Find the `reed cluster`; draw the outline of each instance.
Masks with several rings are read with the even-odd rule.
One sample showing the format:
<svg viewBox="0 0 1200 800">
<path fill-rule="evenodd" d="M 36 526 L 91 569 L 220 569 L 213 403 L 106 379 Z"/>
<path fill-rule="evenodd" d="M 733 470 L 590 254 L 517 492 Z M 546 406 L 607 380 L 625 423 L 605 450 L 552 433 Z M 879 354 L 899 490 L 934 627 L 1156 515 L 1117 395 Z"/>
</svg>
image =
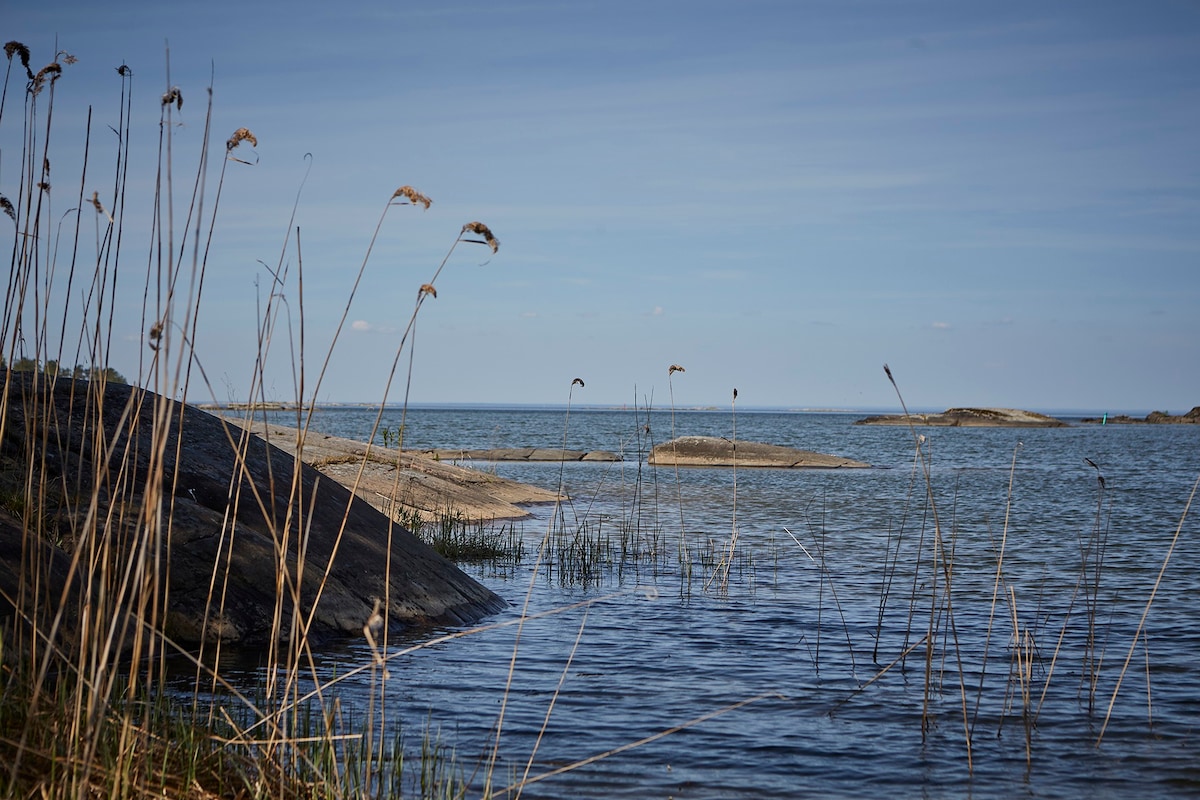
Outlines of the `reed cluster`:
<svg viewBox="0 0 1200 800">
<path fill-rule="evenodd" d="M 36 54 L 20 42 L 9 42 L 0 107 L 0 133 L 18 149 L 4 148 L 0 208 L 9 227 L 10 267 L 0 325 L 0 552 L 0 602 L 4 623 L 0 636 L 0 792 L 6 796 L 77 797 L 294 797 L 397 796 L 404 785 L 432 798 L 460 795 L 445 745 L 426 739 L 416 768 L 405 772 L 402 748 L 386 711 L 386 671 L 373 662 L 377 704 L 362 714 L 342 715 L 315 677 L 309 627 L 318 600 L 301 602 L 308 510 L 297 485 L 271 486 L 288 508 L 267 516 L 275 557 L 274 605 L 255 698 L 223 677 L 222 612 L 230 566 L 212 565 L 199 648 L 182 646 L 170 635 L 173 521 L 187 492 L 173 471 L 184 413 L 173 397 L 216 397 L 195 346 L 209 282 L 208 261 L 234 171 L 252 169 L 261 140 L 245 126 L 214 142 L 211 89 L 199 147 L 188 167 L 174 145 L 187 89 L 171 85 L 161 94 L 137 92 L 134 70 L 124 64 L 113 75 L 121 94 L 112 115 L 116 150 L 94 145 L 90 110 L 77 158 L 84 166 L 76 184 L 50 169 L 60 150 L 56 121 L 56 87 L 83 66 L 62 50 L 35 73 Z M 298 422 L 310 410 L 389 210 L 400 205 L 430 208 L 429 197 L 405 185 L 387 198 L 316 378 L 308 376 L 303 314 L 293 321 L 287 295 L 304 307 L 304 259 L 290 220 L 260 313 L 248 401 L 251 408 L 266 408 L 266 367 L 281 339 L 289 344 Z M 471 221 L 450 236 L 449 251 L 428 280 L 414 280 L 415 305 L 396 351 L 388 388 L 411 341 L 420 309 L 460 242 L 479 242 L 495 254 L 500 243 L 485 224 Z M 136 195 L 133 109 L 150 103 L 159 109 L 155 179 L 150 196 Z M 126 318 L 137 307 L 144 339 L 129 393 L 109 391 L 127 379 L 111 366 L 118 318 Z M 236 550 L 238 506 L 264 503 L 236 478 L 230 486 L 225 518 L 213 520 L 224 553 Z M 250 433 L 225 429 L 237 469 L 245 470 Z M 388 626 L 365 618 L 364 635 L 386 651 Z M 130 252 L 130 231 L 146 229 L 153 231 L 148 252 Z M 520 544 L 487 539 L 493 554 L 520 557 Z M 297 465 L 307 431 L 299 424 Z"/>
</svg>

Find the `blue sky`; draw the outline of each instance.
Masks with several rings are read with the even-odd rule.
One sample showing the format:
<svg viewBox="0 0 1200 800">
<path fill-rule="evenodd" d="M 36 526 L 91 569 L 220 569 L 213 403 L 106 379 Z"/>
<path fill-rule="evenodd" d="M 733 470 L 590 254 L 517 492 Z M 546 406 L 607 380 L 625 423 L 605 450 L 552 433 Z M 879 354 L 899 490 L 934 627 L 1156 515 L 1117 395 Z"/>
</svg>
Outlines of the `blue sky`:
<svg viewBox="0 0 1200 800">
<path fill-rule="evenodd" d="M 173 131 L 175 229 L 180 230 L 203 139 L 207 86 L 213 87 L 209 212 L 226 137 L 244 125 L 259 139 L 228 166 L 205 279 L 196 351 L 210 385 L 190 388 L 190 399 L 243 399 L 252 385 L 255 333 L 276 264 L 290 268 L 283 291 L 294 331 L 303 306 L 308 394 L 388 197 L 406 183 L 433 198 L 432 208 L 390 207 L 317 397 L 321 401 L 379 401 L 418 287 L 429 279 L 465 222 L 482 220 L 502 242 L 496 256 L 480 245 L 459 245 L 417 318 L 411 397 L 414 402 L 562 403 L 575 376 L 574 402 L 667 404 L 727 406 L 735 386 L 745 406 L 871 408 L 897 405 L 881 365 L 889 363 L 910 406 L 1185 411 L 1200 400 L 1200 3 L 1182 0 L 1141 3 L 781 2 L 386 2 L 21 4 L 2 0 L 1 34 L 30 46 L 35 70 L 59 48 L 78 57 L 54 87 L 54 220 L 76 205 L 86 111 L 92 106 L 93 141 L 85 192 L 111 190 L 122 62 L 134 69 L 132 159 L 112 364 L 132 378 L 147 354 L 140 313 L 157 154 L 160 94 L 176 84 L 186 99 Z M 0 194 L 17 193 L 21 80 L 0 124 Z M 281 319 L 268 357 L 267 398 L 295 399 L 293 346 Z M 94 259 L 94 220 L 87 220 L 80 256 Z M 294 203 L 301 245 L 285 244 Z M 385 399 L 403 399 L 403 375 Z"/>
</svg>

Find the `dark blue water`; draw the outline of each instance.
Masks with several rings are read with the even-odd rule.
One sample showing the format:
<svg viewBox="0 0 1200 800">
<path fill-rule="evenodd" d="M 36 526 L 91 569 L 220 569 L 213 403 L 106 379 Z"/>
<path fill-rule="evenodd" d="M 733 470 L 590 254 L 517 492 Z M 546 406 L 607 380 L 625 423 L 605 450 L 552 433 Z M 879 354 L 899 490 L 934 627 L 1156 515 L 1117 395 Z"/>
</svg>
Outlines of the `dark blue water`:
<svg viewBox="0 0 1200 800">
<path fill-rule="evenodd" d="M 1200 797 L 1200 526 L 1184 510 L 1200 470 L 1200 426 L 1076 426 L 1060 429 L 924 429 L 920 448 L 907 428 L 854 426 L 855 415 L 796 413 L 611 410 L 422 409 L 405 417 L 405 446 L 469 448 L 536 446 L 617 451 L 622 463 L 474 464 L 515 480 L 566 490 L 572 500 L 561 509 L 542 507 L 518 526 L 530 549 L 519 568 L 465 567 L 511 603 L 486 629 L 391 659 L 384 704 L 389 722 L 401 724 L 416 745 L 427 725 L 439 731 L 479 796 L 504 710 L 490 784 L 496 790 L 624 747 L 617 753 L 526 785 L 523 797 Z M 673 435 L 716 435 L 817 450 L 868 462 L 874 469 L 823 471 L 650 468 L 643 455 Z M 628 553 L 582 581 L 533 556 L 544 537 L 568 537 L 579 531 L 625 538 Z M 371 409 L 318 410 L 313 427 L 337 435 L 367 440 L 375 420 Z M 324 654 L 319 673 L 327 677 L 370 662 L 366 647 L 351 645 Z M 337 684 L 343 703 L 366 705 L 379 686 L 362 673 Z M 393 651 L 454 629 L 388 644 Z M 386 409 L 382 425 L 399 426 L 400 410 Z M 523 611 L 549 614 L 515 626 Z"/>
</svg>

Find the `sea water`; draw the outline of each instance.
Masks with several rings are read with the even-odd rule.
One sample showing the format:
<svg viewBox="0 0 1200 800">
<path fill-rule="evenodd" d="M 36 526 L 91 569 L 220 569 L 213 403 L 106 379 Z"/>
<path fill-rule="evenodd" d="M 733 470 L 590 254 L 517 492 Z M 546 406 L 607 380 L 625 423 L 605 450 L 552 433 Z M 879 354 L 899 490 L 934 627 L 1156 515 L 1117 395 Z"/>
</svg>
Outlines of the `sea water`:
<svg viewBox="0 0 1200 800">
<path fill-rule="evenodd" d="M 1200 425 L 1076 425 L 1051 429 L 879 427 L 853 424 L 863 414 L 573 408 L 339 408 L 314 411 L 311 426 L 324 433 L 383 444 L 378 428 L 403 429 L 406 449 L 540 447 L 612 451 L 621 462 L 465 463 L 519 481 L 563 491 L 568 501 L 531 508 L 530 518 L 511 524 L 527 545 L 521 564 L 463 565 L 510 604 L 475 632 L 451 628 L 421 631 L 388 645 L 389 653 L 447 637 L 388 662 L 384 712 L 416 748 L 426 730 L 439 734 L 477 796 L 488 775 L 494 791 L 528 778 L 523 797 L 729 798 L 734 797 L 1183 797 L 1200 795 L 1200 526 L 1187 506 L 1200 470 Z M 870 463 L 871 469 L 811 470 L 650 467 L 648 449 L 677 435 L 707 435 L 811 449 Z M 614 565 L 579 578 L 537 552 L 550 533 L 569 539 L 581 531 L 608 542 Z M 349 642 L 319 654 L 318 678 L 327 679 L 372 661 L 368 644 Z M 336 684 L 341 703 L 366 709 L 380 690 L 369 669 Z"/>
</svg>

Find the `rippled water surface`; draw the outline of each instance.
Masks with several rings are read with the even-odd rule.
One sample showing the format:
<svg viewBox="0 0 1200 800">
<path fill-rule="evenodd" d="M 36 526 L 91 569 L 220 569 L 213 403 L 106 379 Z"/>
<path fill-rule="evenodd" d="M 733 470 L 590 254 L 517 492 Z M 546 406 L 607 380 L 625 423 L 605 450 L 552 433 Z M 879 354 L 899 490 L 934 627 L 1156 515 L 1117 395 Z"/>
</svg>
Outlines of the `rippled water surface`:
<svg viewBox="0 0 1200 800">
<path fill-rule="evenodd" d="M 1200 468 L 1200 426 L 1075 426 L 1059 429 L 922 429 L 928 477 L 908 428 L 855 426 L 853 414 L 661 411 L 565 409 L 422 409 L 405 417 L 405 447 L 487 448 L 533 446 L 610 450 L 624 456 L 621 463 L 479 463 L 471 466 L 551 489 L 561 484 L 572 499 L 560 509 L 541 507 L 516 527 L 529 546 L 519 567 L 464 567 L 510 603 L 490 629 L 435 644 L 390 661 L 385 708 L 417 745 L 427 725 L 439 730 L 478 791 L 503 713 L 492 786 L 547 775 L 523 789 L 524 797 L 1183 797 L 1200 795 L 1200 545 L 1194 516 L 1183 516 Z M 643 455 L 674 431 L 796 446 L 866 461 L 873 469 L 825 471 L 650 468 Z M 581 580 L 533 554 L 547 532 L 601 540 L 612 563 Z M 315 429 L 366 440 L 375 412 L 342 408 L 317 411 Z M 326 678 L 370 661 L 365 646 L 350 644 L 324 653 L 320 671 Z M 343 703 L 363 705 L 378 693 L 367 672 L 339 683 Z M 441 629 L 389 647 L 393 650 L 454 631 Z M 400 410 L 386 409 L 382 425 L 399 426 Z M 559 774 L 553 771 L 608 752 L 612 754 Z M 527 613 L 553 612 L 515 625 L 527 603 Z"/>
</svg>

